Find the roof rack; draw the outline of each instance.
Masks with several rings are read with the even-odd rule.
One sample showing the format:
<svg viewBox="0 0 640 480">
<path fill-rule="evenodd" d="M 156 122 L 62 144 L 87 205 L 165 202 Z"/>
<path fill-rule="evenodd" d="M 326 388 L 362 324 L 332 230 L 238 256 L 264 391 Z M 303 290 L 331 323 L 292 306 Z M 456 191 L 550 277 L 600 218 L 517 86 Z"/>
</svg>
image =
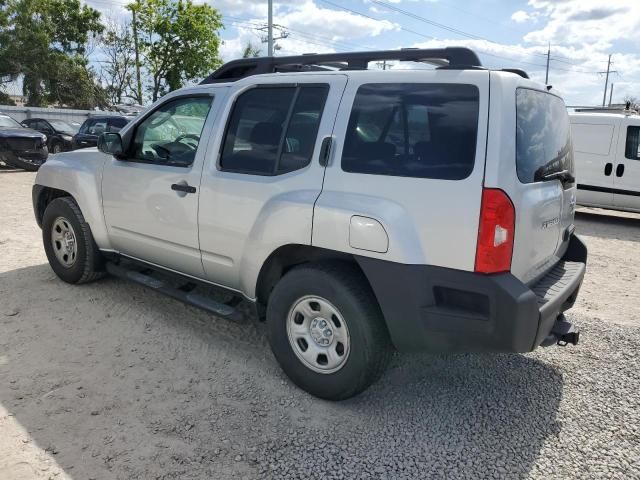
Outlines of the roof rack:
<svg viewBox="0 0 640 480">
<path fill-rule="evenodd" d="M 421 62 L 451 69 L 482 68 L 482 64 L 474 51 L 464 47 L 448 47 L 439 49 L 423 49 L 411 48 L 395 50 L 317 54 L 308 54 L 295 56 L 273 57 L 260 57 L 234 60 L 225 64 L 203 80 L 200 84 L 206 84 L 222 82 L 232 82 L 248 76 L 267 73 L 286 72 L 341 70 L 366 70 L 369 62 L 388 60 Z"/>
</svg>

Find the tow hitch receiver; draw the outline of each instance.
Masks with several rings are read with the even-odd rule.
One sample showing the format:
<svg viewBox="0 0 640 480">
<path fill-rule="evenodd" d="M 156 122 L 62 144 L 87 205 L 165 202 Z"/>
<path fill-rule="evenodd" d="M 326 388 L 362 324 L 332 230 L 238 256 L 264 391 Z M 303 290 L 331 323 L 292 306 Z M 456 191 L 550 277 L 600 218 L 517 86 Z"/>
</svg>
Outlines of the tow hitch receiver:
<svg viewBox="0 0 640 480">
<path fill-rule="evenodd" d="M 556 344 L 560 346 L 565 346 L 569 344 L 578 345 L 580 332 L 576 331 L 572 324 L 566 320 L 565 316 L 561 313 L 558 317 L 551 331 L 542 343 L 542 346 L 550 346 Z"/>
</svg>

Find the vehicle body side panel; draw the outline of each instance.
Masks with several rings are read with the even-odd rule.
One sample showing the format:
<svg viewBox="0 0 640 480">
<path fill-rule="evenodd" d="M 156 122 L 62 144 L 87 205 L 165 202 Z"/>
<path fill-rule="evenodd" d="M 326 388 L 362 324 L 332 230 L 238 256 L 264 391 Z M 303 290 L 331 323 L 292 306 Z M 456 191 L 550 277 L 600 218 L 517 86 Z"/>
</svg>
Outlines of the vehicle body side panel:
<svg viewBox="0 0 640 480">
<path fill-rule="evenodd" d="M 640 211 L 640 160 L 626 157 L 627 133 L 628 127 L 640 127 L 640 118 L 637 116 L 627 116 L 621 120 L 620 124 L 617 148 L 612 177 L 616 193 L 614 195 L 614 203 L 615 207 L 631 211 Z"/>
<path fill-rule="evenodd" d="M 102 210 L 101 191 L 104 163 L 109 157 L 94 149 L 88 149 L 76 152 L 66 152 L 51 157 L 39 170 L 35 180 L 35 184 L 68 192 L 76 201 L 85 219 L 90 226 L 96 244 L 101 249 L 111 250 L 112 246 L 106 227 Z"/>
<path fill-rule="evenodd" d="M 588 206 L 607 207 L 612 206 L 614 202 L 612 190 L 614 186 L 614 175 L 618 139 L 620 135 L 620 119 L 615 116 L 603 116 L 580 113 L 570 115 L 574 140 L 574 151 L 576 167 L 576 176 L 578 184 L 577 200 L 578 204 Z M 605 171 L 607 164 L 611 164 L 611 172 L 606 176 Z"/>
<path fill-rule="evenodd" d="M 487 71 L 462 71 L 400 71 L 386 74 L 383 80 L 373 72 L 363 72 L 349 80 L 336 122 L 336 139 L 326 172 L 324 186 L 314 211 L 313 246 L 400 263 L 434 265 L 470 271 L 474 269 L 486 146 L 487 124 L 489 104 L 489 75 Z M 341 161 L 347 127 L 358 86 L 369 83 L 430 83 L 472 84 L 479 88 L 479 115 L 474 167 L 470 175 L 463 180 L 449 180 L 352 173 L 342 170 Z M 388 250 L 384 252 L 367 251 L 355 248 L 350 244 L 349 233 L 351 218 L 355 215 L 372 218 L 380 223 L 388 235 Z"/>
</svg>

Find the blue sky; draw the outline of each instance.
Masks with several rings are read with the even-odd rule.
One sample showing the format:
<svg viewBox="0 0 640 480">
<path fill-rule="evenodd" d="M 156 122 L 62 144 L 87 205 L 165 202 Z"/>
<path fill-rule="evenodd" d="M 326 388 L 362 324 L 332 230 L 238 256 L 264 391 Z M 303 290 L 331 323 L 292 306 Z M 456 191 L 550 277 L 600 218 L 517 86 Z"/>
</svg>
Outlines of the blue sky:
<svg viewBox="0 0 640 480">
<path fill-rule="evenodd" d="M 282 0 L 274 0 L 274 23 L 289 35 L 280 41 L 278 55 L 318 52 L 454 45 L 470 46 L 478 52 L 484 65 L 494 68 L 514 67 L 525 69 L 536 80 L 544 81 L 547 44 L 551 42 L 551 61 L 549 82 L 563 94 L 569 105 L 602 103 L 605 76 L 597 73 L 606 69 L 608 55 L 613 54 L 613 69 L 618 71 L 610 77 L 614 87 L 613 102 L 621 102 L 626 95 L 640 97 L 640 0 L 515 0 Z M 260 42 L 264 33 L 258 29 L 266 23 L 267 0 L 207 0 L 222 12 L 226 27 L 221 33 L 224 42 L 221 52 L 224 61 L 237 58 L 248 41 L 261 46 L 266 55 L 266 45 Z M 86 0 L 89 4 L 112 16 L 122 15 L 126 0 Z"/>
</svg>

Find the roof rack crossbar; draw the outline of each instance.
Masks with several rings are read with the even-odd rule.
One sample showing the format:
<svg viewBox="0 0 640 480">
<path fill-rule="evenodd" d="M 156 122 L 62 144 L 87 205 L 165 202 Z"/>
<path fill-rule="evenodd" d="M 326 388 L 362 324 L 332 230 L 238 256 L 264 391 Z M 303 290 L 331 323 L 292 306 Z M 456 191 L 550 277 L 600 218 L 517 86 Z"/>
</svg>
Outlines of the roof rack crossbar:
<svg viewBox="0 0 640 480">
<path fill-rule="evenodd" d="M 438 66 L 445 66 L 449 68 L 482 67 L 481 63 L 475 52 L 465 47 L 448 47 L 439 49 L 411 49 L 318 54 L 277 57 L 262 57 L 234 60 L 225 64 L 203 80 L 201 84 L 236 81 L 247 76 L 284 71 L 329 70 L 339 64 L 345 64 L 344 70 L 359 70 L 366 69 L 369 62 L 382 61 L 411 61 L 429 63 Z"/>
</svg>

